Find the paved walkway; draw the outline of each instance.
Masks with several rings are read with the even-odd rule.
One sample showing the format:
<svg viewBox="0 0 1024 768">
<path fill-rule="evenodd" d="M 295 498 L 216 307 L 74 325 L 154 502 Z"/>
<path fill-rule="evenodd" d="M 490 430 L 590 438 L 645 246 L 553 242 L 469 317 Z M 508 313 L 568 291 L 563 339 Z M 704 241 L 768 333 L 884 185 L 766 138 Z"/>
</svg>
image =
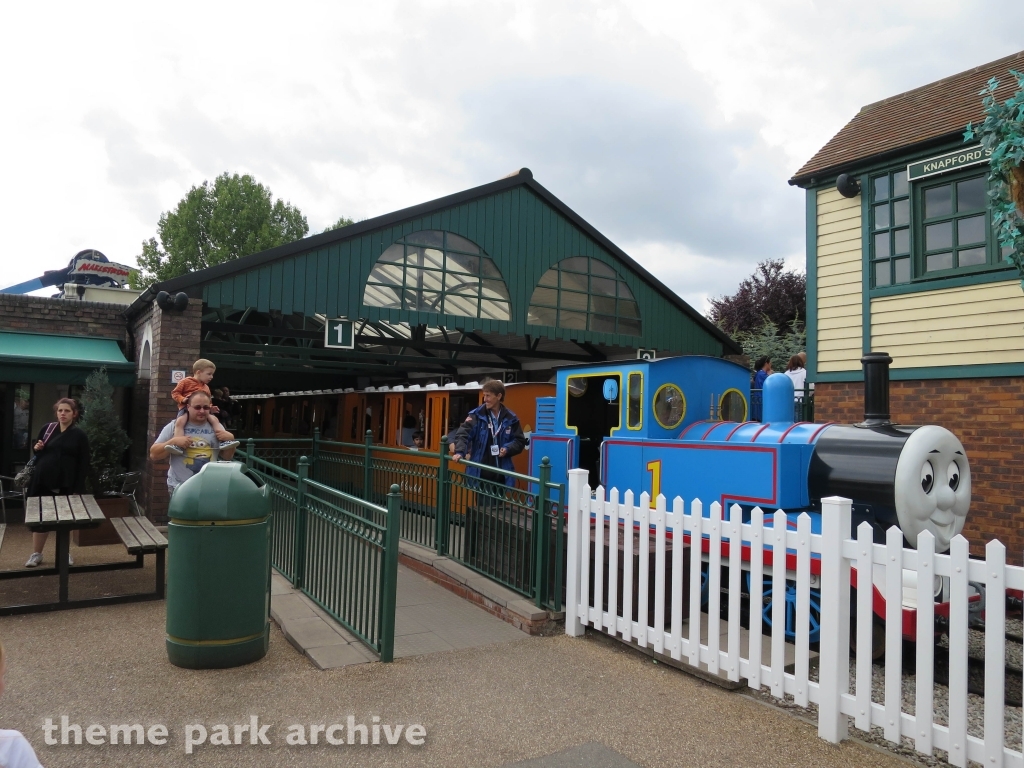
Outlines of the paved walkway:
<svg viewBox="0 0 1024 768">
<path fill-rule="evenodd" d="M 399 657 L 393 664 L 365 663 L 375 657 L 278 578 L 273 585 L 272 607 L 285 632 L 272 623 L 270 651 L 263 660 L 237 669 L 189 671 L 169 665 L 164 646 L 165 602 L 157 602 L 0 618 L 0 636 L 8 655 L 6 691 L 0 699 L 0 727 L 24 731 L 47 768 L 103 766 L 222 768 L 241 766 L 452 766 L 538 768 L 633 768 L 637 766 L 819 766 L 897 768 L 911 763 L 853 740 L 836 747 L 818 739 L 813 725 L 739 693 L 730 693 L 652 660 L 602 635 L 531 637 L 404 567 L 400 571 L 396 650 Z M 355 724 L 422 725 L 427 734 L 423 745 L 326 744 L 323 729 L 318 744 L 289 744 L 288 732 L 299 725 L 348 723 L 350 716 Z M 167 726 L 167 745 L 46 745 L 42 728 L 48 717 L 59 725 L 63 715 L 86 731 L 89 725 L 135 724 Z M 247 726 L 255 718 L 265 726 L 268 744 L 249 744 L 244 731 L 239 745 L 210 745 L 216 725 Z M 125 582 L 152 571 L 123 573 L 117 584 L 107 583 L 108 572 L 80 580 L 82 596 L 125 587 Z M 53 579 L 0 583 L 0 604 L 17 601 Z M 187 726 L 201 724 L 212 736 L 206 743 L 185 754 Z M 108 554 L 97 548 L 77 550 L 85 560 Z M 5 558 L 23 558 L 24 540 Z"/>
<path fill-rule="evenodd" d="M 274 624 L 268 654 L 263 660 L 234 670 L 184 670 L 168 664 L 164 643 L 165 603 L 159 602 L 0 618 L 0 634 L 8 654 L 7 690 L 0 699 L 0 727 L 23 730 L 48 768 L 107 766 L 215 768 L 301 766 L 445 766 L 489 768 L 533 760 L 529 768 L 665 766 L 735 767 L 740 766 L 907 768 L 908 762 L 855 741 L 833 746 L 818 739 L 813 725 L 745 696 L 726 691 L 662 665 L 603 637 L 538 637 L 401 659 L 391 664 L 364 664 L 320 671 L 293 648 Z M 326 745 L 323 730 L 318 745 L 290 745 L 286 739 L 292 725 L 347 723 L 350 715 L 357 724 L 420 724 L 427 730 L 424 745 Z M 166 725 L 169 734 L 166 746 L 45 745 L 42 727 L 48 717 L 59 723 L 62 715 L 78 726 L 119 724 Z M 248 725 L 253 717 L 267 727 L 265 744 L 233 746 L 202 745 L 185 754 L 186 726 L 200 724 L 212 735 L 216 724 Z"/>
<path fill-rule="evenodd" d="M 430 653 L 483 646 L 529 638 L 527 634 L 470 603 L 404 566 L 399 566 L 396 621 L 395 658 L 405 658 Z M 274 573 L 272 585 L 271 614 L 288 640 L 320 669 L 329 669 L 376 660 L 376 656 L 311 600 L 296 590 L 280 574 Z"/>
</svg>

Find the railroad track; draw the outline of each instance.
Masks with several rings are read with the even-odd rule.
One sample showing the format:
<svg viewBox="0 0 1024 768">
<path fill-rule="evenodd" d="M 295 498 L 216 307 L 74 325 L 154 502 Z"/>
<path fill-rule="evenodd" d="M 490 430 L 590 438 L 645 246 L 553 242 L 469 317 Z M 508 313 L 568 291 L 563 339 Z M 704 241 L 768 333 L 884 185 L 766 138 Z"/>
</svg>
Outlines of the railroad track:
<svg viewBox="0 0 1024 768">
<path fill-rule="evenodd" d="M 1007 706 L 1021 707 L 1024 702 L 1023 690 L 1024 686 L 1024 669 L 1004 663 L 1004 701 Z M 968 692 L 984 697 L 985 693 L 985 659 L 968 656 Z M 949 649 L 942 646 L 936 645 L 934 652 L 934 683 L 949 686 Z M 904 671 L 913 674 L 913 659 L 911 659 L 911 668 Z"/>
</svg>

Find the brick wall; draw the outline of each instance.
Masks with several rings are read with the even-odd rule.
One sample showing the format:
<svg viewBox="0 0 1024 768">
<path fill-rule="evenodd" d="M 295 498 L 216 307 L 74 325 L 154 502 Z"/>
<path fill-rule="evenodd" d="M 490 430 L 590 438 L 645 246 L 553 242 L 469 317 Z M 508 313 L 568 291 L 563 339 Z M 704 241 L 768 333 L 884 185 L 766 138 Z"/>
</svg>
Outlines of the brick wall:
<svg viewBox="0 0 1024 768">
<path fill-rule="evenodd" d="M 147 516 L 156 523 L 166 522 L 169 495 L 166 485 L 168 460 L 153 461 L 148 458 L 148 450 L 164 426 L 176 416 L 177 408 L 170 396 L 174 386 L 171 382 L 171 370 L 184 369 L 190 372 L 192 364 L 199 356 L 202 304 L 201 300 L 192 299 L 185 312 L 163 311 L 154 303 L 132 319 L 132 332 L 136 347 L 136 360 L 140 355 L 148 324 L 152 340 L 151 351 L 151 377 L 145 386 L 146 396 L 142 396 L 142 386 L 136 399 L 135 410 L 141 417 L 134 426 L 132 437 L 135 445 L 145 448 L 141 453 L 133 452 L 133 459 L 140 462 L 135 468 L 143 472 L 140 494 L 140 501 L 146 510 Z"/>
<path fill-rule="evenodd" d="M 963 443 L 970 462 L 972 482 L 971 509 L 963 533 L 970 540 L 972 554 L 982 557 L 985 543 L 996 538 L 1006 545 L 1008 562 L 1021 565 L 1024 548 L 1024 531 L 1022 527 L 1021 502 L 1024 497 L 1024 475 L 1018 446 L 1024 433 L 1024 409 L 1020 406 L 1024 395 L 1024 377 L 894 381 L 890 384 L 890 410 L 893 421 L 903 424 L 937 424 L 951 430 Z M 815 392 L 815 420 L 854 423 L 863 420 L 863 383 L 818 383 Z"/>
<path fill-rule="evenodd" d="M 8 294 L 0 294 L 0 331 L 88 336 L 114 339 L 125 345 L 127 341 L 127 327 L 123 313 L 126 307 L 121 305 Z"/>
</svg>

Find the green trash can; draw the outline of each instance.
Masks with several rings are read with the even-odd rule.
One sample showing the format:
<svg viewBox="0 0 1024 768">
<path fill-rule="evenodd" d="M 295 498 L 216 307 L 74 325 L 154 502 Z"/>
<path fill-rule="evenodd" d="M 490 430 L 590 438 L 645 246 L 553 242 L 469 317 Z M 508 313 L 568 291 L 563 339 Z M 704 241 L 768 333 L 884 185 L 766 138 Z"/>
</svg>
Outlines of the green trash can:
<svg viewBox="0 0 1024 768">
<path fill-rule="evenodd" d="M 176 666 L 196 669 L 240 666 L 258 660 L 266 654 L 269 646 L 270 568 L 270 489 L 238 462 L 221 462 L 204 465 L 200 472 L 179 486 L 172 496 L 169 507 L 166 618 L 166 644 L 169 660 Z"/>
</svg>

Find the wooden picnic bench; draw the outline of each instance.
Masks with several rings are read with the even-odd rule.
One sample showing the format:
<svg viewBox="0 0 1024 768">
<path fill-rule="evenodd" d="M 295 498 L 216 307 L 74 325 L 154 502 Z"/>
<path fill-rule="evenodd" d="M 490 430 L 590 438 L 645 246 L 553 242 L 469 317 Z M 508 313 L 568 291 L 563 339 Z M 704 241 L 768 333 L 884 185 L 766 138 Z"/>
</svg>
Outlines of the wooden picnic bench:
<svg viewBox="0 0 1024 768">
<path fill-rule="evenodd" d="M 145 554 L 156 553 L 156 583 L 155 592 L 160 598 L 164 597 L 165 589 L 164 585 L 165 559 L 168 541 L 146 517 L 123 517 L 121 518 L 111 518 L 110 521 L 129 554 L 134 554 L 140 562 Z"/>
<path fill-rule="evenodd" d="M 165 598 L 164 570 L 167 541 L 146 517 L 115 518 L 111 521 L 129 553 L 136 556 L 134 561 L 70 566 L 68 560 L 71 531 L 96 527 L 106 518 L 92 495 L 82 495 L 30 497 L 26 499 L 25 525 L 33 532 L 56 532 L 56 563 L 54 567 L 0 571 L 0 580 L 59 575 L 58 601 L 54 602 L 8 606 L 0 606 L 0 616 L 159 599 Z M 72 600 L 68 598 L 69 574 L 75 573 L 144 568 L 144 554 L 156 553 L 156 584 L 153 592 Z"/>
</svg>

